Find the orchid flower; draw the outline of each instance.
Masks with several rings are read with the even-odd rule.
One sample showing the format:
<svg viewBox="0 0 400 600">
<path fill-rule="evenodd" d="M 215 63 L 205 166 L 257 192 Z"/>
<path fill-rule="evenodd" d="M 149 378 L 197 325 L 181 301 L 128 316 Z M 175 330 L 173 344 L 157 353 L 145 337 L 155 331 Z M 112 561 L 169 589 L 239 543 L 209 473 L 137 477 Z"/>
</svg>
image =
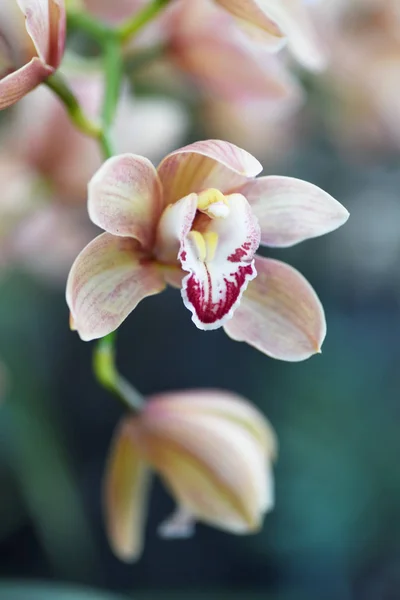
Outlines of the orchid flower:
<svg viewBox="0 0 400 600">
<path fill-rule="evenodd" d="M 271 465 L 276 453 L 276 444 L 274 432 L 262 414 L 246 400 L 234 394 L 215 390 L 203 391 L 194 390 L 162 394 L 150 398 L 140 415 L 125 417 L 116 430 L 105 472 L 104 489 L 104 504 L 107 533 L 114 552 L 121 560 L 130 561 L 139 558 L 142 549 L 151 469 L 159 474 L 177 501 L 178 511 L 160 527 L 160 534 L 166 537 L 186 537 L 191 534 L 195 519 L 234 534 L 252 533 L 259 530 L 265 513 L 273 507 L 273 485 Z"/>
<path fill-rule="evenodd" d="M 319 351 L 326 332 L 323 308 L 312 287 L 296 270 L 280 261 L 254 256 L 259 244 L 284 247 L 334 230 L 348 219 L 348 211 L 329 195 L 314 185 L 294 178 L 269 176 L 256 178 L 262 167 L 252 155 L 232 144 L 217 140 L 195 142 L 174 152 L 163 159 L 157 169 L 144 157 L 126 154 L 109 158 L 90 181 L 88 191 L 88 210 L 92 221 L 106 231 L 84 248 L 72 266 L 67 283 L 67 300 L 74 325 L 83 341 L 99 338 L 115 330 L 143 298 L 161 292 L 168 283 L 180 287 L 183 301 L 198 328 L 211 331 L 222 326 L 231 338 L 247 342 L 270 356 L 291 361 L 302 360 Z"/>
<path fill-rule="evenodd" d="M 64 52 L 65 38 L 65 11 L 64 0 L 2 0 L 0 8 L 0 111 L 15 103 L 53 73 L 59 65 Z"/>
<path fill-rule="evenodd" d="M 313 70 L 319 70 L 325 67 L 326 59 L 321 42 L 315 30 L 310 14 L 310 8 L 304 0 L 215 0 L 215 2 L 232 14 L 243 28 L 250 34 L 266 41 L 271 49 L 278 50 L 286 43 L 296 58 L 307 68 Z"/>
</svg>

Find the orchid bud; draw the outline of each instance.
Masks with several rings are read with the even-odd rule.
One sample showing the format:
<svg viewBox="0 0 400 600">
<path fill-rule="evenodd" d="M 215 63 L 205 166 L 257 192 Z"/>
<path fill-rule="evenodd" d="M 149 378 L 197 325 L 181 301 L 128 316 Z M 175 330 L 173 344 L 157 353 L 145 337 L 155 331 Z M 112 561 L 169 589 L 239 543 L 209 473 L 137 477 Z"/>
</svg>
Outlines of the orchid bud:
<svg viewBox="0 0 400 600">
<path fill-rule="evenodd" d="M 64 0 L 2 0 L 0 7 L 0 110 L 12 105 L 52 74 L 58 68 L 64 51 L 66 22 Z"/>
<path fill-rule="evenodd" d="M 273 430 L 261 413 L 246 400 L 230 392 L 212 391 L 186 391 L 163 394 L 150 398 L 141 415 L 126 417 L 117 428 L 105 474 L 105 508 L 106 526 L 111 545 L 116 555 L 123 560 L 129 561 L 137 559 L 142 551 L 149 478 L 151 470 L 159 474 L 177 502 L 178 510 L 160 529 L 161 535 L 186 537 L 192 533 L 194 522 L 199 521 L 231 533 L 240 534 L 253 533 L 261 528 L 264 514 L 273 507 L 273 484 L 271 465 L 276 453 L 276 442 Z"/>
</svg>

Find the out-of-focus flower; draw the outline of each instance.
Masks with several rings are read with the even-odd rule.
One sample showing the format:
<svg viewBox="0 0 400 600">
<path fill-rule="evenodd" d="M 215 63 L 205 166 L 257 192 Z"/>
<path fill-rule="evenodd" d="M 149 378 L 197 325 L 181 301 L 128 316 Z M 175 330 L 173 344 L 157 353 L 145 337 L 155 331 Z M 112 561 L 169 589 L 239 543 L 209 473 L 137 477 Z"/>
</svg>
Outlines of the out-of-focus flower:
<svg viewBox="0 0 400 600">
<path fill-rule="evenodd" d="M 41 87 L 19 103 L 13 119 L 10 123 L 6 144 L 10 151 L 39 172 L 45 179 L 50 181 L 57 197 L 67 203 L 82 203 L 86 197 L 87 182 L 102 163 L 101 154 L 97 141 L 90 138 L 77 130 L 70 120 L 63 106 L 51 91 L 45 87 Z M 188 116 L 182 104 L 178 101 L 158 97 L 144 98 L 136 98 L 124 87 L 119 103 L 112 134 L 118 152 L 123 152 L 128 148 L 134 148 L 137 153 L 144 153 L 156 161 L 181 142 L 188 127 Z M 66 70 L 65 74 L 85 113 L 93 119 L 99 119 L 103 89 L 102 73 L 82 63 Z"/>
<path fill-rule="evenodd" d="M 109 539 L 115 554 L 124 561 L 139 559 L 142 550 L 149 486 L 150 469 L 159 474 L 178 503 L 178 512 L 160 527 L 160 534 L 167 536 L 188 536 L 196 520 L 235 534 L 253 533 L 259 530 L 265 513 L 273 507 L 274 498 L 271 465 L 276 453 L 276 442 L 273 430 L 260 412 L 243 398 L 227 392 L 195 390 L 163 394 L 150 398 L 141 414 L 123 419 L 115 434 L 105 474 L 104 491 L 106 525 Z"/>
<path fill-rule="evenodd" d="M 287 42 L 289 48 L 298 60 L 306 67 L 313 70 L 319 70 L 325 67 L 326 63 L 325 54 L 309 13 L 310 9 L 304 0 L 214 0 L 221 6 L 233 15 L 241 26 L 251 35 L 265 41 L 269 47 L 278 49 Z"/>
<path fill-rule="evenodd" d="M 253 100 L 230 102 L 219 100 L 215 97 L 205 98 L 201 106 L 201 115 L 206 133 L 213 137 L 221 138 L 233 143 L 268 161 L 272 165 L 279 160 L 298 143 L 300 121 L 298 117 L 298 112 L 303 103 L 303 98 L 298 90 L 293 90 L 293 94 L 280 101 Z"/>
<path fill-rule="evenodd" d="M 81 2 L 85 7 L 85 8 L 98 17 L 112 23 L 119 22 L 132 16 L 149 2 L 146 0 L 113 0 L 113 3 L 108 0 L 81 0 Z"/>
<path fill-rule="evenodd" d="M 116 329 L 143 298 L 161 292 L 168 283 L 180 287 L 184 304 L 192 312 L 192 319 L 199 329 L 210 330 L 223 326 L 230 337 L 246 342 L 274 357 L 292 361 L 305 359 L 320 349 L 326 330 L 323 309 L 313 289 L 296 270 L 279 261 L 254 256 L 259 244 L 283 247 L 332 231 L 347 220 L 348 214 L 345 208 L 325 192 L 310 183 L 288 177 L 256 177 L 263 167 L 251 154 L 231 144 L 216 139 L 195 143 L 175 151 L 163 159 L 156 170 L 147 158 L 131 154 L 120 155 L 107 160 L 89 183 L 88 209 L 92 221 L 107 231 L 90 243 L 77 258 L 71 270 L 67 285 L 67 299 L 76 328 L 83 341 L 99 338 Z"/>
<path fill-rule="evenodd" d="M 323 93 L 322 107 L 327 107 L 322 113 L 332 138 L 344 149 L 350 151 L 352 157 L 362 155 L 371 151 L 379 151 L 400 146 L 400 109 L 398 99 L 400 91 L 400 24 L 398 3 L 393 3 L 389 0 L 371 0 L 362 2 L 357 1 L 349 2 L 337 7 L 332 19 L 327 19 L 328 31 L 331 50 L 330 65 L 323 77 L 315 81 L 315 87 Z"/>
<path fill-rule="evenodd" d="M 285 67 L 262 46 L 251 42 L 237 26 L 233 18 L 209 0 L 190 0 L 177 3 L 169 21 L 170 36 L 166 43 L 166 53 L 175 65 L 189 75 L 206 94 L 216 95 L 230 101 L 243 101 L 251 99 L 264 99 L 266 103 L 285 101 L 295 94 L 299 95 L 298 86 Z"/>
<path fill-rule="evenodd" d="M 19 102 L 7 123 L 2 143 L 8 152 L 0 155 L 0 181 L 2 188 L 0 203 L 0 257 L 2 268 L 17 263 L 32 272 L 56 283 L 63 281 L 79 249 L 93 237 L 93 228 L 88 226 L 87 219 L 79 212 L 86 198 L 87 183 L 101 164 L 101 154 L 96 141 L 80 133 L 69 120 L 63 106 L 47 87 L 42 86 Z M 178 101 L 160 98 L 136 99 L 124 88 L 117 112 L 113 133 L 118 151 L 124 151 L 128 146 L 149 154 L 154 160 L 158 160 L 181 141 L 188 123 L 187 115 Z M 73 69 L 70 62 L 65 74 L 84 111 L 95 120 L 99 114 L 103 89 L 103 79 L 100 72 L 73 60 Z"/>
<path fill-rule="evenodd" d="M 2 0 L 0 7 L 0 110 L 14 104 L 55 71 L 59 65 L 64 51 L 65 37 L 65 11 L 64 0 Z"/>
</svg>

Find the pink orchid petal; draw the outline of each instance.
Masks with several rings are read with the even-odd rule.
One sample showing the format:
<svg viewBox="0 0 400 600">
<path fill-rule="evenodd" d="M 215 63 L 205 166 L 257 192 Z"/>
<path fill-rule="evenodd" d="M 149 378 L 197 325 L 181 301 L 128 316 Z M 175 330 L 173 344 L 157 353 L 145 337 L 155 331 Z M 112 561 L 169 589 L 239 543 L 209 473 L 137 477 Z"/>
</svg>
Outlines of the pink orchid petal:
<svg viewBox="0 0 400 600">
<path fill-rule="evenodd" d="M 158 225 L 155 249 L 155 254 L 160 262 L 170 265 L 178 262 L 178 256 L 181 245 L 181 240 L 185 238 L 191 229 L 196 214 L 197 206 L 197 194 L 190 194 L 174 204 L 167 206 L 162 215 Z"/>
<path fill-rule="evenodd" d="M 263 46 L 255 44 L 251 46 L 236 25 L 235 21 L 227 12 L 220 9 L 213 3 L 202 0 L 193 0 L 181 4 L 174 22 L 172 49 L 169 54 L 175 63 L 198 83 L 213 95 L 217 95 L 228 101 L 241 101 L 259 99 L 266 101 L 283 100 L 292 93 L 293 83 L 283 68 L 279 69 Z"/>
<path fill-rule="evenodd" d="M 192 192 L 199 192 L 208 188 L 216 188 L 223 192 L 233 191 L 239 186 L 245 184 L 249 178 L 255 177 L 262 169 L 260 162 L 246 151 L 230 143 L 218 140 L 208 140 L 194 143 L 173 152 L 163 159 L 158 168 L 158 172 L 163 186 L 166 204 L 174 202 Z"/>
<path fill-rule="evenodd" d="M 161 186 L 155 168 L 148 159 L 132 154 L 124 154 L 108 159 L 97 172 L 89 183 L 88 190 L 88 209 L 91 220 L 97 225 L 113 235 L 131 237 L 136 239 L 146 248 L 151 248 L 154 240 L 156 226 L 159 220 L 162 209 L 162 197 Z"/>
<path fill-rule="evenodd" d="M 287 39 L 288 46 L 300 62 L 306 67 L 312 70 L 320 70 L 326 66 L 326 58 L 308 13 L 308 9 L 303 0 L 217 0 L 218 3 L 245 24 L 251 25 L 257 36 L 257 31 L 264 30 L 270 35 L 278 35 L 283 34 Z"/>
<path fill-rule="evenodd" d="M 44 65 L 39 58 L 34 57 L 31 61 L 19 69 L 0 79 L 0 111 L 16 103 L 24 96 L 31 91 L 52 73 L 52 69 Z"/>
<path fill-rule="evenodd" d="M 171 414 L 187 413 L 206 414 L 224 420 L 228 420 L 240 425 L 248 431 L 270 459 L 274 459 L 277 453 L 277 440 L 272 427 L 260 411 L 246 399 L 235 393 L 217 389 L 207 389 L 205 390 L 184 390 L 157 394 L 150 397 L 146 410 L 147 414 L 167 411 Z"/>
<path fill-rule="evenodd" d="M 217 329 L 232 317 L 248 284 L 256 275 L 253 258 L 260 241 L 260 232 L 258 224 L 246 199 L 240 194 L 232 194 L 229 198 L 230 213 L 227 217 L 210 220 L 201 232 L 205 237 L 213 234 L 217 236 L 217 245 L 212 257 L 200 258 L 196 244 L 189 235 L 182 240 L 179 256 L 183 270 L 190 272 L 182 282 L 182 298 L 185 305 L 192 313 L 192 319 L 198 328 L 205 330 Z"/>
<path fill-rule="evenodd" d="M 257 278 L 250 284 L 240 304 L 233 317 L 224 327 L 227 334 L 236 341 L 244 341 L 271 357 L 288 361 L 302 361 L 319 352 L 326 334 L 326 324 L 323 308 L 313 288 L 299 272 L 290 266 L 277 260 L 256 257 Z"/>
<path fill-rule="evenodd" d="M 290 177 L 269 176 L 259 178 L 246 184 L 240 191 L 248 200 L 254 213 L 258 219 L 261 229 L 261 243 L 273 247 L 287 247 L 307 239 L 316 237 L 331 232 L 345 223 L 349 215 L 348 211 L 330 195 L 318 187 L 308 182 Z"/>
<path fill-rule="evenodd" d="M 97 237 L 84 248 L 75 261 L 68 277 L 66 297 L 76 329 L 82 340 L 87 341 L 105 336 L 116 329 L 143 298 L 161 292 L 166 286 L 156 265 L 149 260 L 140 249 L 138 243 L 130 238 L 122 238 L 106 233 Z"/>
<path fill-rule="evenodd" d="M 150 478 L 148 469 L 142 460 L 135 441 L 135 419 L 127 418 L 119 425 L 114 435 L 106 467 L 104 478 L 104 508 L 106 528 L 110 544 L 116 556 L 121 560 L 130 562 L 138 559 L 142 552 L 147 509 Z"/>
<path fill-rule="evenodd" d="M 16 0 L 26 18 L 26 28 L 36 48 L 39 57 L 43 63 L 57 69 L 63 55 L 65 40 L 65 9 L 64 0 Z"/>
<path fill-rule="evenodd" d="M 240 422 L 232 420 L 210 413 L 185 410 L 170 412 L 166 403 L 165 407 L 159 406 L 159 410 L 144 411 L 140 418 L 148 460 L 159 472 L 177 500 L 178 504 L 197 519 L 230 532 L 240 534 L 258 530 L 266 510 L 270 509 L 273 503 L 273 483 L 268 465 L 269 461 L 258 442 Z"/>
</svg>

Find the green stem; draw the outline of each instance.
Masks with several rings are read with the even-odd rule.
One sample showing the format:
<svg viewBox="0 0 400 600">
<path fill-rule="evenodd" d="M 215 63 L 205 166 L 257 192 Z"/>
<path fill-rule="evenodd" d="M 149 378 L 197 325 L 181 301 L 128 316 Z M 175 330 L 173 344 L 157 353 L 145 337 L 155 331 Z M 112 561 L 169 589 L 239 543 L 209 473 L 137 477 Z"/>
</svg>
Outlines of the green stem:
<svg viewBox="0 0 400 600">
<path fill-rule="evenodd" d="M 116 396 L 133 412 L 138 412 L 142 409 L 144 404 L 142 396 L 119 374 L 116 365 L 116 349 L 115 351 L 116 331 L 99 340 L 95 347 L 93 355 L 93 368 L 96 379 L 103 387 Z"/>
<path fill-rule="evenodd" d="M 161 10 L 166 7 L 170 0 L 153 0 L 151 2 L 120 26 L 116 31 L 116 32 L 121 43 L 125 44 L 134 36 L 139 32 L 139 30 L 156 17 Z"/>
<path fill-rule="evenodd" d="M 100 140 L 102 134 L 102 130 L 100 126 L 86 117 L 77 99 L 72 91 L 58 72 L 48 78 L 46 81 L 47 86 L 56 94 L 63 103 L 68 113 L 71 120 L 80 131 L 90 137 Z"/>
<path fill-rule="evenodd" d="M 123 60 L 120 45 L 117 39 L 111 38 L 105 42 L 103 47 L 104 55 L 105 89 L 102 112 L 102 118 L 103 130 L 108 131 L 113 122 L 119 98 L 123 73 Z"/>
<path fill-rule="evenodd" d="M 95 40 L 101 45 L 103 44 L 104 40 L 112 37 L 116 37 L 115 30 L 109 27 L 105 24 L 92 17 L 86 12 L 76 11 L 72 10 L 67 12 L 67 24 L 68 30 L 74 30 L 72 29 L 80 30 L 84 32 Z"/>
</svg>

